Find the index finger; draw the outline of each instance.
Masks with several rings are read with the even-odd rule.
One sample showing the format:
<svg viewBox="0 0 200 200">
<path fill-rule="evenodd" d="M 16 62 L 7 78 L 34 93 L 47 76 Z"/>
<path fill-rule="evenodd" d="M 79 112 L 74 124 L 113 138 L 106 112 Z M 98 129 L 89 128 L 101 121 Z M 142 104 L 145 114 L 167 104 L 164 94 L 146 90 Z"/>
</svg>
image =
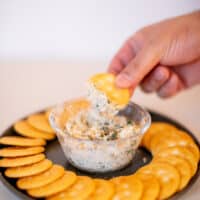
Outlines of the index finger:
<svg viewBox="0 0 200 200">
<path fill-rule="evenodd" d="M 136 54 L 136 52 L 132 43 L 131 39 L 130 39 L 128 40 L 127 40 L 117 53 L 113 58 L 108 68 L 108 72 L 112 73 L 116 75 L 120 73 L 129 63 L 135 56 Z"/>
</svg>

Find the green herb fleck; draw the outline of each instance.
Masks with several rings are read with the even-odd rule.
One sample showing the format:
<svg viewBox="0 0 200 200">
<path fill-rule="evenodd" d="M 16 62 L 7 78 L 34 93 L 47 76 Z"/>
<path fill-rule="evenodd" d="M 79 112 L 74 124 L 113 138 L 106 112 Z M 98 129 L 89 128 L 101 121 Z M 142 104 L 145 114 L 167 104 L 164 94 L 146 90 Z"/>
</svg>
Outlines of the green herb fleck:
<svg viewBox="0 0 200 200">
<path fill-rule="evenodd" d="M 109 128 L 105 126 L 103 127 L 102 128 L 103 132 L 104 130 L 105 135 L 108 135 L 109 133 Z"/>
<path fill-rule="evenodd" d="M 129 154 L 133 152 L 133 150 L 131 149 L 129 150 L 127 150 L 126 153 Z"/>
<path fill-rule="evenodd" d="M 133 121 L 129 120 L 127 121 L 127 125 L 129 125 L 133 123 L 131 122 Z"/>
<path fill-rule="evenodd" d="M 114 140 L 117 139 L 117 132 L 115 132 L 111 135 L 110 140 Z"/>
</svg>

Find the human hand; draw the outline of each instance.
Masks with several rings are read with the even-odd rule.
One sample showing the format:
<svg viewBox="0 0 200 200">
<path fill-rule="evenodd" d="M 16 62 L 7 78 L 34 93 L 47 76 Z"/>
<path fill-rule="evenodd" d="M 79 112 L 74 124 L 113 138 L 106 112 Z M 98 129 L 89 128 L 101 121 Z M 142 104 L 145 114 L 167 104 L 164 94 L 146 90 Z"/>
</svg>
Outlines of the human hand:
<svg viewBox="0 0 200 200">
<path fill-rule="evenodd" d="M 116 84 L 118 87 L 129 88 L 133 91 L 137 85 L 141 85 L 142 89 L 146 92 L 156 92 L 161 97 L 169 97 L 184 89 L 200 83 L 200 11 L 166 20 L 146 27 L 140 30 L 128 39 L 112 60 L 110 65 L 108 71 L 117 75 Z"/>
</svg>

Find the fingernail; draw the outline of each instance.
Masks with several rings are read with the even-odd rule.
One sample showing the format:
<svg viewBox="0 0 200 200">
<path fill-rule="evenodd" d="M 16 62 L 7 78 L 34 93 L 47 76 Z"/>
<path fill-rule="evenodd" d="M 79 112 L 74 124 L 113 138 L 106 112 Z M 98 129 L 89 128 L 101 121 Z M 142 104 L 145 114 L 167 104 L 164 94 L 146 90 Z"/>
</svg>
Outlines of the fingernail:
<svg viewBox="0 0 200 200">
<path fill-rule="evenodd" d="M 116 81 L 116 85 L 123 88 L 127 88 L 131 86 L 131 80 L 130 76 L 124 73 L 120 74 L 118 77 L 117 75 Z"/>
<path fill-rule="evenodd" d="M 144 84 L 141 86 L 143 91 L 147 93 L 150 93 L 154 91 L 155 89 L 149 84 Z"/>
<path fill-rule="evenodd" d="M 158 81 L 162 81 L 160 80 L 166 79 L 167 75 L 165 70 L 161 69 L 158 68 L 155 72 L 155 79 Z"/>
</svg>

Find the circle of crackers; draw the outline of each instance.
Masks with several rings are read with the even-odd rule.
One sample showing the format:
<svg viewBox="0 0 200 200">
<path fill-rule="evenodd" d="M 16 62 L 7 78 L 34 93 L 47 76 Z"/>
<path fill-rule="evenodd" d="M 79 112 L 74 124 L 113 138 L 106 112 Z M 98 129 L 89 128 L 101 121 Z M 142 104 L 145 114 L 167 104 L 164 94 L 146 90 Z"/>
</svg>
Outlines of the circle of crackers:
<svg viewBox="0 0 200 200">
<path fill-rule="evenodd" d="M 161 122 L 154 122 L 144 136 L 140 144 L 153 154 L 153 160 L 148 164 L 141 168 L 133 175 L 121 177 L 116 177 L 110 180 L 100 179 L 94 179 L 87 176 L 79 176 L 72 172 L 64 169 L 62 166 L 54 164 L 43 155 L 46 140 L 53 140 L 55 135 L 49 127 L 46 120 L 49 114 L 49 110 L 44 114 L 35 114 L 28 117 L 28 120 L 23 120 L 15 123 L 14 130 L 21 136 L 5 136 L 0 138 L 0 144 L 9 145 L 0 150 L 0 156 L 3 157 L 0 161 L 0 167 L 6 167 L 5 175 L 10 178 L 18 178 L 16 184 L 19 189 L 26 190 L 29 195 L 36 198 L 45 198 L 49 200 L 77 199 L 82 200 L 90 199 L 97 200 L 132 199 L 137 200 L 147 200 L 164 199 L 168 198 L 178 191 L 184 189 L 197 171 L 197 165 L 199 161 L 199 148 L 188 134 L 179 130 L 174 126 L 170 124 Z M 77 101 L 74 105 L 75 112 L 82 107 L 81 101 Z"/>
</svg>

